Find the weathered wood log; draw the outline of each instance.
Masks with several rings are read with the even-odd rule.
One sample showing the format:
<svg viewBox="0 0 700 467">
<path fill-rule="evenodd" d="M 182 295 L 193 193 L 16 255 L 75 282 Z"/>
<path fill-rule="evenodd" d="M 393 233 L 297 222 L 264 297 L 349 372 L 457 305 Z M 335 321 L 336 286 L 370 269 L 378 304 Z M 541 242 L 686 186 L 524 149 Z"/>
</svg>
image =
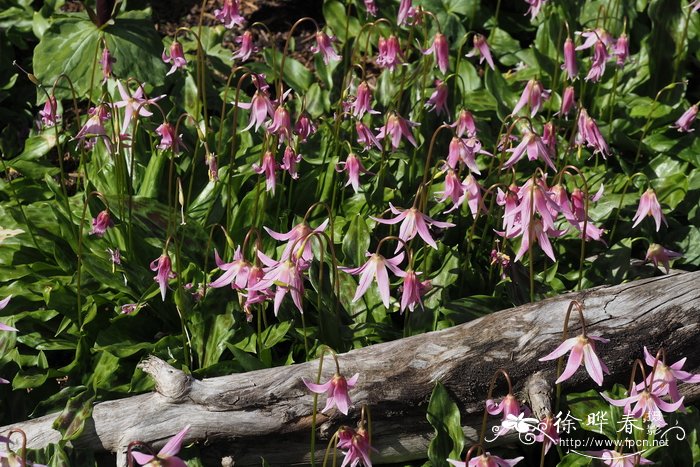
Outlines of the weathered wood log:
<svg viewBox="0 0 700 467">
<path fill-rule="evenodd" d="M 616 286 L 586 290 L 503 311 L 452 328 L 375 345 L 339 355 L 341 371 L 348 376 L 360 372 L 359 384 L 350 392 L 354 405 L 348 417 L 336 412 L 318 417 L 319 434 L 317 458 L 321 458 L 325 443 L 341 424 L 355 425 L 363 403 L 371 406 L 374 458 L 377 464 L 424 457 L 433 431 L 426 419 L 426 406 L 436 381 L 441 381 L 459 403 L 466 437 L 477 439 L 487 386 L 495 369 L 504 368 L 521 391 L 528 376 L 540 370 L 547 380 L 554 380 L 556 363 L 537 361 L 560 344 L 563 319 L 570 300 L 576 299 L 585 303 L 585 315 L 589 331 L 611 339 L 609 345 L 598 345 L 598 351 L 612 373 L 604 380 L 607 388 L 614 382 L 626 383 L 633 360 L 641 356 L 644 344 L 653 352 L 663 345 L 672 363 L 683 356 L 689 357 L 684 369 L 697 373 L 700 368 L 700 313 L 700 271 L 647 279 Z M 96 404 L 92 420 L 74 446 L 118 452 L 118 463 L 123 466 L 125 446 L 136 439 L 158 445 L 188 424 L 192 426 L 186 442 L 201 442 L 204 465 L 259 465 L 261 456 L 275 466 L 308 462 L 312 398 L 300 379 L 315 376 L 318 361 L 197 381 L 157 359 L 148 359 L 142 366 L 157 380 L 157 392 Z M 27 433 L 29 447 L 42 447 L 59 439 L 59 434 L 50 427 L 55 416 L 47 416 L 17 425 Z M 565 385 L 565 389 L 582 390 L 595 385 L 581 368 Z M 539 407 L 546 406 L 547 385 L 529 382 Z M 700 385 L 681 385 L 687 403 L 700 399 Z M 579 319 L 573 314 L 570 333 L 574 335 L 580 331 Z M 324 379 L 332 375 L 333 367 L 329 360 L 324 369 Z M 496 395 L 504 395 L 505 389 L 498 385 Z"/>
</svg>

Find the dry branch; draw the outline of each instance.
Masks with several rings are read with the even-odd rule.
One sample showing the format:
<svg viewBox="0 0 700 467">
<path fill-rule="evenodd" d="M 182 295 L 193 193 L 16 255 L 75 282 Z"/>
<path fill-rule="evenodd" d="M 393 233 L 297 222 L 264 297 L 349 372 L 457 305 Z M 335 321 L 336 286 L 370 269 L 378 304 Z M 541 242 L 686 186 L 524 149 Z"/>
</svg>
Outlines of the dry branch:
<svg viewBox="0 0 700 467">
<path fill-rule="evenodd" d="M 319 450 L 340 424 L 355 424 L 361 404 L 371 405 L 373 442 L 378 451 L 373 458 L 378 464 L 424 457 L 433 430 L 426 422 L 426 406 L 435 382 L 440 380 L 460 403 L 465 434 L 473 440 L 479 427 L 485 394 L 492 372 L 504 367 L 521 391 L 528 377 L 540 369 L 548 380 L 553 380 L 556 362 L 540 363 L 538 358 L 550 352 L 560 341 L 562 321 L 569 302 L 575 298 L 584 302 L 589 331 L 609 338 L 611 343 L 597 348 L 612 373 L 605 385 L 626 381 L 633 359 L 642 355 L 643 344 L 654 350 L 663 345 L 672 361 L 687 355 L 686 371 L 699 372 L 700 350 L 698 346 L 700 297 L 700 272 L 660 277 L 566 295 L 495 313 L 457 327 L 358 349 L 339 356 L 342 371 L 348 375 L 361 373 L 357 387 L 350 392 L 355 405 L 348 418 L 338 413 L 319 417 Z M 204 464 L 260 465 L 260 456 L 275 466 L 307 462 L 313 398 L 301 383 L 301 377 L 314 377 L 317 361 L 197 381 L 157 359 L 148 359 L 143 365 L 156 380 L 158 392 L 95 405 L 92 421 L 75 445 L 80 447 L 118 452 L 118 463 L 123 466 L 125 445 L 136 439 L 159 445 L 187 424 L 192 426 L 188 440 L 201 443 Z M 38 448 L 59 440 L 59 434 L 50 427 L 55 416 L 47 416 L 18 425 L 28 434 L 28 446 Z M 567 389 L 590 389 L 593 384 L 581 369 L 566 383 Z M 547 386 L 530 381 L 538 406 L 545 410 Z M 687 401 L 697 400 L 700 392 L 697 386 L 682 386 Z M 579 331 L 578 317 L 572 317 L 572 334 Z M 333 365 L 329 363 L 323 373 L 330 377 Z"/>
</svg>

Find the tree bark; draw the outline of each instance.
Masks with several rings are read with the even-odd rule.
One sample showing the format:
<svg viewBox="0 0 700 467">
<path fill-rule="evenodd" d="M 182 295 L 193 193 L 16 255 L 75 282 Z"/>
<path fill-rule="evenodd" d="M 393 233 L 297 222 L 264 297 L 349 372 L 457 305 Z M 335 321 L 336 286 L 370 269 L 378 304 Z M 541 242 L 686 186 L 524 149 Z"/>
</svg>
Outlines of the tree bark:
<svg viewBox="0 0 700 467">
<path fill-rule="evenodd" d="M 555 380 L 556 362 L 538 362 L 539 358 L 551 352 L 560 343 L 564 316 L 571 299 L 583 302 L 588 332 L 611 339 L 609 344 L 598 344 L 597 351 L 612 373 L 605 378 L 605 389 L 618 382 L 626 385 L 634 358 L 641 358 L 643 345 L 653 352 L 663 345 L 671 363 L 687 356 L 684 370 L 696 373 L 700 370 L 700 350 L 698 346 L 700 297 L 700 272 L 664 276 L 565 295 L 495 313 L 452 328 L 367 347 L 339 355 L 340 369 L 345 376 L 361 373 L 358 385 L 349 392 L 354 404 L 347 417 L 334 410 L 328 415 L 318 414 L 317 459 L 322 459 L 326 443 L 340 425 L 356 425 L 363 403 L 371 408 L 372 423 L 373 461 L 377 464 L 424 458 L 434 429 L 426 421 L 426 407 L 436 381 L 442 382 L 460 406 L 464 431 L 469 440 L 477 440 L 488 386 L 494 372 L 501 367 L 508 372 L 518 391 L 527 390 L 540 412 L 547 409 L 548 382 Z M 204 465 L 260 465 L 261 456 L 274 466 L 308 462 L 313 398 L 300 378 L 315 378 L 318 361 L 197 381 L 153 357 L 141 365 L 157 381 L 157 392 L 96 404 L 92 419 L 73 446 L 117 453 L 117 465 L 125 465 L 125 448 L 130 441 L 139 440 L 159 446 L 188 423 L 191 427 L 186 442 L 200 442 Z M 59 440 L 59 434 L 51 428 L 55 414 L 15 425 L 27 433 L 29 447 L 38 448 Z M 597 388 L 581 367 L 564 385 L 565 392 Z M 680 385 L 688 404 L 700 397 L 700 385 Z M 569 336 L 579 335 L 581 327 L 576 312 L 571 315 Z M 325 359 L 323 381 L 332 376 L 334 369 L 331 359 Z M 505 386 L 498 383 L 495 396 L 505 396 Z M 541 370 L 540 378 L 530 376 Z"/>
</svg>

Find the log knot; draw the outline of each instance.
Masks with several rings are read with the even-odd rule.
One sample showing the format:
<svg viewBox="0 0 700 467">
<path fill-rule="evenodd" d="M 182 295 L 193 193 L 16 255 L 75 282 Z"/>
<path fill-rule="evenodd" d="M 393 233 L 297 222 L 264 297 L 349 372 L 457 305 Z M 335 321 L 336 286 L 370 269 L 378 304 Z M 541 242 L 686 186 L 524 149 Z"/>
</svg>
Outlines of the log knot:
<svg viewBox="0 0 700 467">
<path fill-rule="evenodd" d="M 194 378 L 175 368 L 160 358 L 153 356 L 149 356 L 143 361 L 139 363 L 138 367 L 153 378 L 156 384 L 155 388 L 158 393 L 166 398 L 171 402 L 175 403 L 184 401 L 190 392 Z"/>
</svg>

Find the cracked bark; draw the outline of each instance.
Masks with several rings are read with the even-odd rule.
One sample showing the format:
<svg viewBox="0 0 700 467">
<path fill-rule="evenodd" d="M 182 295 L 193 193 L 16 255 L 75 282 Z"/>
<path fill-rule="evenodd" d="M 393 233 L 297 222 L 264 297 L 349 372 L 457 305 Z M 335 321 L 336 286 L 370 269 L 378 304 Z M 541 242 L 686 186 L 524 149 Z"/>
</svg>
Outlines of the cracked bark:
<svg viewBox="0 0 700 467">
<path fill-rule="evenodd" d="M 441 380 L 461 407 L 464 433 L 471 440 L 477 439 L 488 383 L 494 371 L 503 367 L 513 379 L 517 390 L 533 403 L 538 414 L 549 411 L 548 382 L 553 382 L 557 363 L 537 361 L 559 345 L 563 320 L 569 302 L 574 299 L 584 302 L 588 331 L 611 339 L 610 344 L 598 346 L 598 351 L 612 373 L 604 380 L 607 388 L 615 382 L 626 384 L 633 359 L 641 357 L 644 344 L 653 352 L 663 345 L 671 363 L 686 355 L 685 371 L 700 372 L 700 349 L 696 343 L 700 326 L 700 271 L 648 279 L 611 287 L 586 290 L 503 311 L 448 329 L 371 346 L 339 355 L 341 370 L 346 375 L 361 373 L 358 385 L 350 392 L 354 405 L 347 417 L 335 412 L 318 417 L 319 430 L 317 459 L 321 458 L 325 443 L 341 424 L 355 425 L 363 403 L 371 406 L 373 442 L 378 451 L 372 458 L 376 464 L 424 458 L 433 431 L 426 420 L 426 407 L 435 382 Z M 312 398 L 301 381 L 301 377 L 314 377 L 318 361 L 197 381 L 157 359 L 149 358 L 141 366 L 157 381 L 157 392 L 97 404 L 82 436 L 72 444 L 79 447 L 116 452 L 118 465 L 124 465 L 126 445 L 136 439 L 159 447 L 186 424 L 192 425 L 186 442 L 199 442 L 204 465 L 259 465 L 261 456 L 274 466 L 308 463 L 309 431 L 311 424 Z M 59 434 L 50 427 L 55 414 L 15 425 L 27 433 L 29 447 L 42 447 L 59 439 Z M 565 384 L 564 390 L 578 391 L 595 387 L 582 368 Z M 681 385 L 688 404 L 700 399 L 700 385 Z M 580 332 L 579 318 L 572 313 L 570 335 Z M 324 380 L 332 375 L 333 365 L 329 363 L 324 367 Z M 504 396 L 504 386 L 497 386 L 495 396 Z"/>
</svg>

